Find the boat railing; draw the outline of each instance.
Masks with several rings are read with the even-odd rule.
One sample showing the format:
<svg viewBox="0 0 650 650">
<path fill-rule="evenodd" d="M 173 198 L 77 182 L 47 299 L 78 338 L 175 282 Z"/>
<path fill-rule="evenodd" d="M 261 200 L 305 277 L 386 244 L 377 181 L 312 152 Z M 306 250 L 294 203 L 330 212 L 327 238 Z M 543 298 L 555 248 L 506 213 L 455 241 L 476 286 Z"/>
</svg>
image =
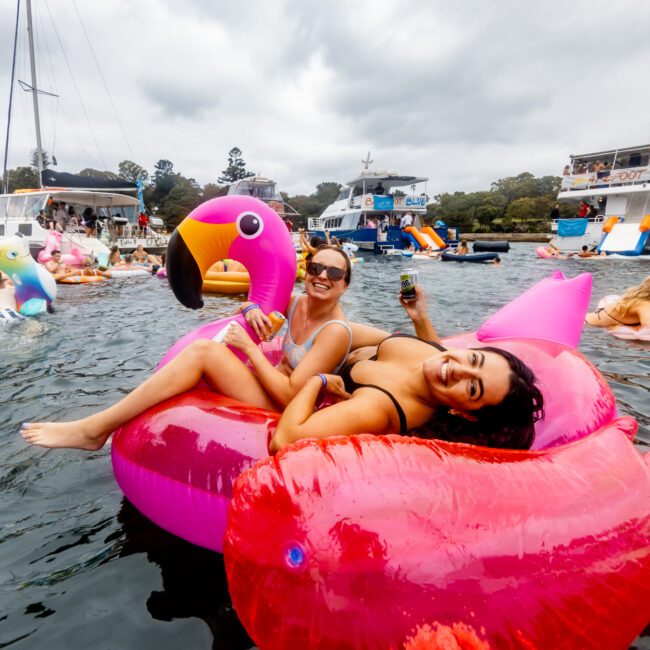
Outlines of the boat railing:
<svg viewBox="0 0 650 650">
<path fill-rule="evenodd" d="M 591 217 L 569 217 L 572 218 L 579 219 L 586 218 L 589 224 L 596 224 L 603 223 L 607 217 L 602 214 L 598 214 Z M 551 219 L 551 232 L 557 232 L 558 226 L 558 222 L 564 219 Z"/>
<path fill-rule="evenodd" d="M 624 168 L 620 169 L 594 172 L 590 172 L 568 175 L 562 177 L 560 191 L 577 191 L 595 188 L 599 189 L 603 188 L 612 187 L 641 185 L 650 181 L 650 167 L 646 167 Z"/>
</svg>

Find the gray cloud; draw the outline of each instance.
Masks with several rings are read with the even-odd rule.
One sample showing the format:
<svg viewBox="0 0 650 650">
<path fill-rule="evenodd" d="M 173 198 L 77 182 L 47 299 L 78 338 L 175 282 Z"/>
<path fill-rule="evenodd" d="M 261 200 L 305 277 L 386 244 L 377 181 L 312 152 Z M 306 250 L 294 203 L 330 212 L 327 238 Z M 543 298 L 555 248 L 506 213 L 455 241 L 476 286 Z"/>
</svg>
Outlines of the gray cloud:
<svg viewBox="0 0 650 650">
<path fill-rule="evenodd" d="M 309 192 L 322 180 L 342 181 L 358 173 L 361 159 L 369 148 L 378 166 L 431 176 L 431 192 L 482 189 L 498 178 L 528 170 L 538 174 L 559 173 L 570 152 L 636 144 L 648 138 L 644 107 L 650 92 L 642 82 L 650 49 L 645 33 L 650 6 L 628 0 L 569 4 L 555 0 L 536 5 L 505 0 L 499 3 L 404 0 L 399 3 L 286 0 L 271 3 L 251 0 L 244 5 L 187 0 L 181 13 L 173 2 L 109 0 L 105 3 L 78 5 L 128 138 L 127 147 L 72 9 L 63 1 L 54 16 L 82 97 L 76 95 L 46 14 L 37 16 L 41 31 L 39 72 L 44 84 L 61 90 L 59 102 L 43 102 L 45 142 L 55 142 L 59 157 L 70 171 L 104 163 L 111 168 L 128 156 L 151 169 L 160 157 L 170 158 L 178 170 L 202 183 L 213 182 L 225 166 L 228 149 L 239 145 L 251 169 L 277 178 L 289 192 Z M 16 99 L 11 165 L 21 164 L 33 146 L 29 96 Z M 6 110 L 13 18 L 0 22 L 0 115 Z M 2 16 L 12 17 L 15 6 L 11 0 L 0 0 Z M 20 74 L 28 74 L 23 45 Z M 82 102 L 92 126 L 87 126 Z"/>
</svg>

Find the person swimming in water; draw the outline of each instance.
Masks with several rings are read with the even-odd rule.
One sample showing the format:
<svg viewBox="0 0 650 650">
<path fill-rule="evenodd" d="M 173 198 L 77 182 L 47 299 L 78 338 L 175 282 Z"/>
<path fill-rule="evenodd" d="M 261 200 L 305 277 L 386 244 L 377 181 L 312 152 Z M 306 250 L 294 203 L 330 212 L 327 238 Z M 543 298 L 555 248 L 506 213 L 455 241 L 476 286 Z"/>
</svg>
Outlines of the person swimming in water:
<svg viewBox="0 0 650 650">
<path fill-rule="evenodd" d="M 631 327 L 650 327 L 650 275 L 637 286 L 628 289 L 614 305 L 600 308 L 594 312 L 588 313 L 585 319 L 586 324 L 596 327 L 612 327 L 620 325 Z"/>
</svg>

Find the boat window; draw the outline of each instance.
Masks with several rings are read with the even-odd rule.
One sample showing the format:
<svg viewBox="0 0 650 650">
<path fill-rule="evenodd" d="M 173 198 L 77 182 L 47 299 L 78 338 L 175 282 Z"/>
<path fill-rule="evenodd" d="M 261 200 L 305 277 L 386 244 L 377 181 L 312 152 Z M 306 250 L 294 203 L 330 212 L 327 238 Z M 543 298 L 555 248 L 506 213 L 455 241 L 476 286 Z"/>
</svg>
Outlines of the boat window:
<svg viewBox="0 0 650 650">
<path fill-rule="evenodd" d="M 0 236 L 4 236 L 5 234 L 5 228 L 4 224 L 0 224 Z"/>
<path fill-rule="evenodd" d="M 355 197 L 360 196 L 364 194 L 363 189 L 361 186 L 355 186 L 353 193 L 354 198 Z"/>
<path fill-rule="evenodd" d="M 32 224 L 30 223 L 20 223 L 18 226 L 18 232 L 28 237 L 32 236 Z"/>
<path fill-rule="evenodd" d="M 253 196 L 262 199 L 273 199 L 278 198 L 276 194 L 272 185 L 263 185 L 254 187 L 254 192 Z"/>
<path fill-rule="evenodd" d="M 7 213 L 7 217 L 19 218 L 23 216 L 26 200 L 26 196 L 14 196 L 10 197 Z"/>
<path fill-rule="evenodd" d="M 0 217 L 4 217 L 6 213 L 8 207 L 9 197 L 0 197 Z"/>
<path fill-rule="evenodd" d="M 336 200 L 346 200 L 348 197 L 350 192 L 349 188 L 343 188 L 339 193 Z"/>
<path fill-rule="evenodd" d="M 44 207 L 46 196 L 41 194 L 42 195 L 29 195 L 25 196 L 25 216 L 28 217 L 34 218 L 39 215 L 39 211 Z"/>
</svg>

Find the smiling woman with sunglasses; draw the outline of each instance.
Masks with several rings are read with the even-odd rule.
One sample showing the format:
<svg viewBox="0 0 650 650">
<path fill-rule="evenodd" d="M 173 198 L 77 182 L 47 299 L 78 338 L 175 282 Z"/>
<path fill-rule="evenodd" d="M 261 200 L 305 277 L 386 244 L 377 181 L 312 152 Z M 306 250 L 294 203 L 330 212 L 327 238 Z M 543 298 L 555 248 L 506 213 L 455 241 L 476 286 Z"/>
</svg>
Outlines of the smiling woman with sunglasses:
<svg viewBox="0 0 650 650">
<path fill-rule="evenodd" d="M 350 354 L 339 375 L 321 375 L 310 378 L 283 413 L 271 443 L 271 451 L 275 451 L 302 438 L 320 438 L 335 435 L 354 435 L 363 433 L 415 435 L 501 448 L 529 449 L 534 439 L 534 423 L 543 417 L 543 397 L 536 385 L 532 371 L 517 357 L 501 349 L 486 347 L 474 349 L 445 349 L 429 319 L 426 301 L 421 289 L 416 287 L 416 302 L 400 301 L 415 325 L 417 336 L 389 333 L 364 325 L 352 324 L 355 351 Z M 337 404 L 315 411 L 315 405 L 322 390 L 343 398 Z"/>
<path fill-rule="evenodd" d="M 287 312 L 287 331 L 283 344 L 283 356 L 278 365 L 274 367 L 242 327 L 230 327 L 224 339 L 225 343 L 242 351 L 248 358 L 250 364 L 245 364 L 223 344 L 210 340 L 201 339 L 193 342 L 168 364 L 149 378 L 114 406 L 83 419 L 65 423 L 25 423 L 21 434 L 28 442 L 47 447 L 69 447 L 93 450 L 101 448 L 113 430 L 152 406 L 192 388 L 203 378 L 219 393 L 259 407 L 277 411 L 285 407 L 311 377 L 320 373 L 336 373 L 343 364 L 351 347 L 352 334 L 338 301 L 348 287 L 351 277 L 351 264 L 346 254 L 337 248 L 324 246 L 318 249 L 309 265 L 305 282 L 306 295 L 293 296 Z M 271 323 L 266 315 L 255 305 L 245 302 L 241 309 L 247 321 L 261 338 L 265 339 Z"/>
</svg>

